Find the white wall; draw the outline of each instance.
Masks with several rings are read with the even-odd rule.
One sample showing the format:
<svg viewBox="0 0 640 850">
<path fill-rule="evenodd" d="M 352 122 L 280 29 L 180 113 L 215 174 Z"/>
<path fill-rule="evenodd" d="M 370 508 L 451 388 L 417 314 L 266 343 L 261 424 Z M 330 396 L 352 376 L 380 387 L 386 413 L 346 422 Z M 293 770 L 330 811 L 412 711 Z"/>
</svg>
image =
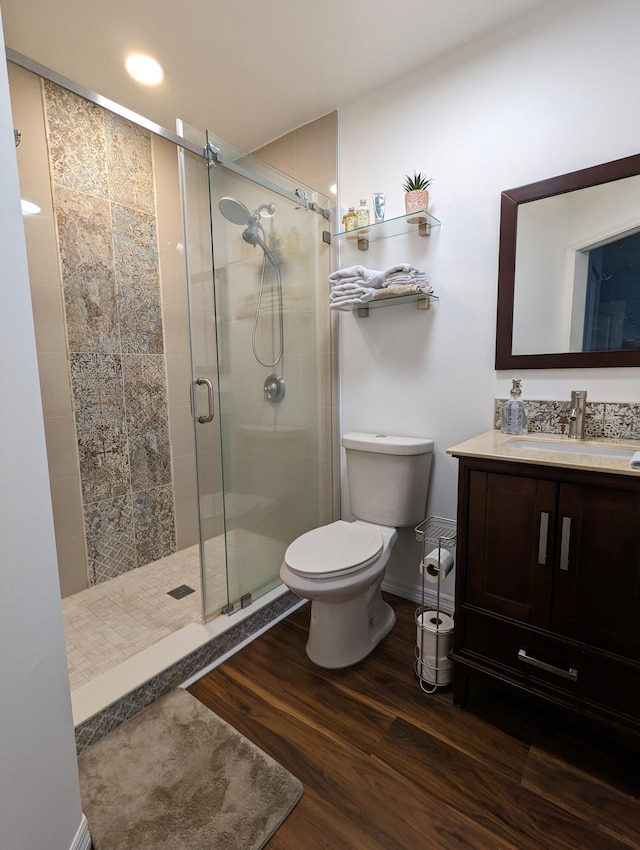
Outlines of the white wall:
<svg viewBox="0 0 640 850">
<path fill-rule="evenodd" d="M 35 344 L 13 132 L 3 46 L 0 50 L 0 156 L 2 175 L 0 198 L 0 255 L 3 259 L 0 286 L 0 471 L 0 668 L 2 672 L 0 742 L 0 843 L 4 850 L 61 850 L 77 845 L 83 830 L 64 640 Z"/>
<path fill-rule="evenodd" d="M 359 254 L 355 260 L 374 268 L 388 261 L 411 261 L 427 270 L 441 300 L 428 314 L 406 306 L 376 310 L 364 321 L 346 313 L 341 319 L 342 428 L 430 436 L 436 445 L 428 513 L 455 518 L 457 462 L 444 454 L 447 447 L 492 427 L 493 398 L 507 396 L 512 376 L 523 378 L 524 398 L 568 399 L 571 389 L 586 388 L 595 401 L 640 401 L 640 369 L 527 370 L 517 373 L 494 371 L 494 357 L 500 193 L 504 190 L 639 152 L 640 114 L 633 106 L 640 67 L 637 34 L 640 30 L 640 5 L 634 0 L 558 1 L 495 34 L 369 95 L 340 108 L 340 198 L 343 209 L 375 191 L 387 192 L 387 217 L 403 214 L 402 177 L 415 169 L 432 176 L 431 210 L 443 223 L 428 240 L 384 239 L 382 250 Z M 407 534 L 394 553 L 387 574 L 390 580 L 417 587 L 416 551 Z M 354 258 L 343 249 L 340 263 L 347 266 Z M 452 593 L 451 575 L 444 589 Z"/>
</svg>

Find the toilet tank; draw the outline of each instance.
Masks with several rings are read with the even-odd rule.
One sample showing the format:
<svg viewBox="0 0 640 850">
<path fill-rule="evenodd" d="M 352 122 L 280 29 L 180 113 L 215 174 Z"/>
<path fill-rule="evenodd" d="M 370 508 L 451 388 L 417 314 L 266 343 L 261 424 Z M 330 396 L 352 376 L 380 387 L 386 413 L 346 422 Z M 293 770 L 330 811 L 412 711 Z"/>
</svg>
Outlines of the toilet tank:
<svg viewBox="0 0 640 850">
<path fill-rule="evenodd" d="M 351 432 L 343 435 L 342 444 L 346 451 L 347 478 L 351 513 L 361 520 L 391 527 L 414 526 L 425 518 L 427 490 L 434 445 L 431 439 Z"/>
</svg>

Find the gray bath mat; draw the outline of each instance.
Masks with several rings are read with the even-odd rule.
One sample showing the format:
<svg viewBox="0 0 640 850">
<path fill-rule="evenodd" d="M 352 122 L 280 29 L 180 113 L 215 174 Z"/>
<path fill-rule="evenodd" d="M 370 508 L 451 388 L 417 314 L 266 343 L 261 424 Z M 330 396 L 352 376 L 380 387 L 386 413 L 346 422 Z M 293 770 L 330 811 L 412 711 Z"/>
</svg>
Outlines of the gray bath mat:
<svg viewBox="0 0 640 850">
<path fill-rule="evenodd" d="M 80 756 L 79 763 L 83 813 L 87 818 L 95 850 L 237 850 L 259 850 L 271 837 L 302 796 L 300 781 L 187 692 L 179 688 L 147 709 Z"/>
</svg>

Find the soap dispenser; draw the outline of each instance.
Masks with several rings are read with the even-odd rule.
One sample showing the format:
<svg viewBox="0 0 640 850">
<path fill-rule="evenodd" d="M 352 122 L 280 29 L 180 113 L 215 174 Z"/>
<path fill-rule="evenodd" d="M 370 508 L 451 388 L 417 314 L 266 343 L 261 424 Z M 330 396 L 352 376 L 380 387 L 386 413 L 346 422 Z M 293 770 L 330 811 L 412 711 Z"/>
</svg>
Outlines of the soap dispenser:
<svg viewBox="0 0 640 850">
<path fill-rule="evenodd" d="M 501 432 L 510 435 L 526 435 L 528 432 L 528 416 L 527 407 L 521 396 L 521 380 L 515 378 L 512 382 L 511 397 L 504 405 L 502 409 L 502 413 Z"/>
</svg>

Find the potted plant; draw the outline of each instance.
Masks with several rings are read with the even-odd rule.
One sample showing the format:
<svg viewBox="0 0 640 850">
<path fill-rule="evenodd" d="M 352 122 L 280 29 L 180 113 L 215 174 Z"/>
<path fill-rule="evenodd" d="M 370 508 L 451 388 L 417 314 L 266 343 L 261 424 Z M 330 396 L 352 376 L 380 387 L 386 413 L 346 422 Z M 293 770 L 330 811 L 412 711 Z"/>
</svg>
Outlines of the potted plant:
<svg viewBox="0 0 640 850">
<path fill-rule="evenodd" d="M 407 214 L 418 212 L 426 211 L 428 207 L 429 197 L 428 187 L 431 183 L 433 179 L 424 177 L 421 173 L 414 171 L 413 176 L 405 175 L 403 186 L 405 193 L 405 208 Z"/>
</svg>

